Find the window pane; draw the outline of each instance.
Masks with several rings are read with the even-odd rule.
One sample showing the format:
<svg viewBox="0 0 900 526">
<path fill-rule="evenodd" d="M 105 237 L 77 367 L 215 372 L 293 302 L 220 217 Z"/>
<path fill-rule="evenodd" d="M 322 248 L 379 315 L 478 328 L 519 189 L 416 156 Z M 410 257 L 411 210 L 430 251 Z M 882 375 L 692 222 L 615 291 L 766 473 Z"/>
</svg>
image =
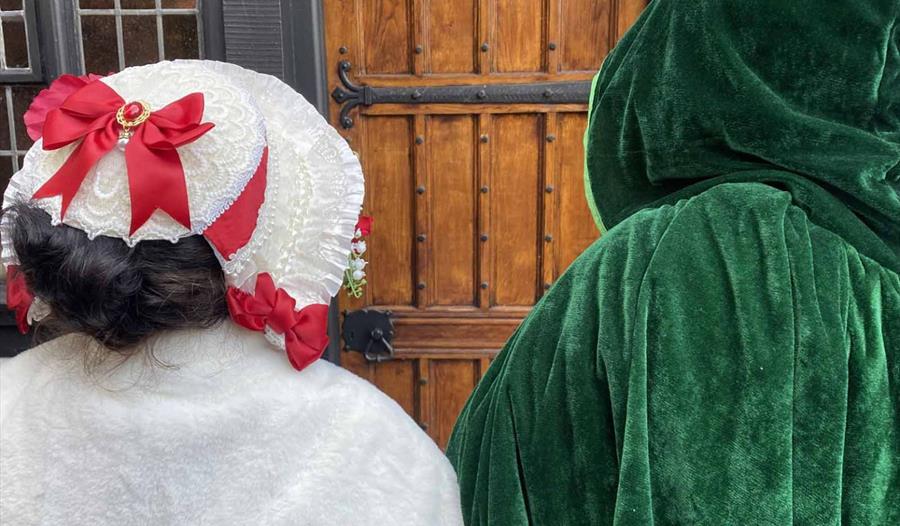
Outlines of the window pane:
<svg viewBox="0 0 900 526">
<path fill-rule="evenodd" d="M 13 172 L 12 157 L 0 155 L 0 187 L 5 192 Z"/>
<path fill-rule="evenodd" d="M 82 16 L 82 37 L 86 72 L 90 73 L 103 74 L 119 70 L 115 24 L 115 16 Z"/>
<path fill-rule="evenodd" d="M 3 35 L 7 67 L 10 68 L 28 68 L 29 66 L 26 31 L 23 18 L 3 19 Z"/>
<path fill-rule="evenodd" d="M 164 8 L 196 8 L 197 0 L 162 0 L 161 5 Z"/>
<path fill-rule="evenodd" d="M 15 10 L 22 10 L 22 0 L 0 0 L 0 10 L 6 11 Z"/>
<path fill-rule="evenodd" d="M 159 60 L 159 56 L 157 40 L 157 31 L 156 16 L 122 16 L 125 62 L 126 66 L 133 66 L 154 63 Z"/>
<path fill-rule="evenodd" d="M 23 116 L 31 102 L 42 88 L 42 86 L 22 86 L 12 88 L 13 95 L 14 117 L 14 124 L 16 131 L 17 150 L 21 151 L 25 151 L 34 143 L 28 136 Z"/>
<path fill-rule="evenodd" d="M 6 96 L 7 90 L 0 86 L 0 150 L 10 150 L 11 146 L 10 142 L 9 125 L 7 107 Z"/>
<path fill-rule="evenodd" d="M 85 9 L 110 9 L 114 8 L 114 0 L 80 0 L 79 4 L 80 8 Z"/>
<path fill-rule="evenodd" d="M 165 44 L 165 51 L 166 59 L 185 58 L 183 59 L 199 58 L 198 34 L 197 17 L 193 15 L 168 15 L 163 17 Z"/>
<path fill-rule="evenodd" d="M 121 7 L 124 9 L 140 9 L 155 8 L 155 0 L 121 0 Z"/>
</svg>

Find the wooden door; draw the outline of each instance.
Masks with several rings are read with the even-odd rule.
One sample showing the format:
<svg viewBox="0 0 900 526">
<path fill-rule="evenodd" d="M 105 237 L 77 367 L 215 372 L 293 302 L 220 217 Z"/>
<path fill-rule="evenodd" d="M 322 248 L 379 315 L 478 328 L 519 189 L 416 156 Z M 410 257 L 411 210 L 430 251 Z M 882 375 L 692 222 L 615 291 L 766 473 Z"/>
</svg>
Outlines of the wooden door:
<svg viewBox="0 0 900 526">
<path fill-rule="evenodd" d="M 345 312 L 367 307 L 391 312 L 395 323 L 394 360 L 370 364 L 357 352 L 342 352 L 343 366 L 368 379 L 396 400 L 443 448 L 460 410 L 491 360 L 539 297 L 598 234 L 584 199 L 582 137 L 586 122 L 587 84 L 607 53 L 643 8 L 646 0 L 325 0 L 326 51 L 330 88 L 335 90 L 329 116 L 361 158 L 367 181 L 365 212 L 376 219 L 369 243 L 369 284 L 362 300 L 340 299 Z M 580 82 L 579 100 L 554 100 L 565 85 L 542 88 L 547 82 Z M 547 99 L 506 96 L 508 90 L 537 85 Z M 375 87 L 384 103 L 372 103 L 375 95 L 360 86 Z"/>
</svg>

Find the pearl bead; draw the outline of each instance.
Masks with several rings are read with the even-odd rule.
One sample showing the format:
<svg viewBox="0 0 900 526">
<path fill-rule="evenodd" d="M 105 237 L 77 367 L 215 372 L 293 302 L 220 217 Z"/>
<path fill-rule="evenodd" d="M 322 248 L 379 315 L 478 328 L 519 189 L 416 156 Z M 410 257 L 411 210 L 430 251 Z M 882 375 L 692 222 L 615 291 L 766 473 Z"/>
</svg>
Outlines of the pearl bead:
<svg viewBox="0 0 900 526">
<path fill-rule="evenodd" d="M 128 143 L 129 139 L 127 138 L 119 138 L 117 142 L 117 147 L 120 151 L 124 151 Z"/>
</svg>

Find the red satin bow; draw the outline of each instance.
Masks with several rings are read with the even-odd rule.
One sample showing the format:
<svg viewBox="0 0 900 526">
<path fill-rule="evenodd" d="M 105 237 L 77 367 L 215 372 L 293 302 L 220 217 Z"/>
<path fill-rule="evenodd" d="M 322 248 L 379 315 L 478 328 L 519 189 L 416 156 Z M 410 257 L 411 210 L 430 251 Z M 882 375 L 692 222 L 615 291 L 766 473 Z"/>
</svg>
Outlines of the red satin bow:
<svg viewBox="0 0 900 526">
<path fill-rule="evenodd" d="M 283 289 L 275 287 L 272 277 L 267 273 L 262 273 L 257 276 L 255 294 L 251 295 L 234 287 L 228 288 L 227 301 L 232 318 L 237 324 L 255 331 L 264 331 L 266 326 L 285 337 L 286 349 L 290 361 L 295 369 L 302 370 L 320 357 L 328 344 L 327 327 L 328 306 L 323 304 L 313 304 L 303 308 L 298 312 L 294 311 L 295 301 Z"/>
<path fill-rule="evenodd" d="M 152 113 L 146 121 L 136 127 L 125 149 L 132 212 L 131 235 L 146 222 L 158 208 L 163 211 L 190 230 L 190 216 L 186 184 L 182 165 L 176 148 L 192 142 L 213 128 L 213 123 L 201 123 L 204 106 L 203 93 L 192 93 Z M 35 199 L 62 195 L 61 215 L 65 216 L 68 207 L 91 168 L 117 144 L 119 131 L 123 127 L 116 121 L 116 111 L 127 103 L 111 88 L 100 80 L 89 83 L 67 98 L 61 106 L 49 113 L 43 127 L 43 149 L 55 150 L 82 139 L 80 143 L 56 173 L 34 194 Z"/>
<path fill-rule="evenodd" d="M 24 276 L 15 265 L 9 265 L 7 269 L 6 304 L 8 309 L 15 311 L 18 330 L 23 334 L 28 334 L 28 326 L 27 315 L 34 298 L 28 289 Z"/>
</svg>

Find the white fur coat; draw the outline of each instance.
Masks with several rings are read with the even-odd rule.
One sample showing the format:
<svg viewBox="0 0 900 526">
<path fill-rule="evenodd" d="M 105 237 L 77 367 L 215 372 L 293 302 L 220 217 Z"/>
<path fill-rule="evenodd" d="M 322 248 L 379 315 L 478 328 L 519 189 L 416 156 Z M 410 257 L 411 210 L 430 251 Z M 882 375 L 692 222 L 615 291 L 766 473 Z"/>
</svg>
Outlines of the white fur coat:
<svg viewBox="0 0 900 526">
<path fill-rule="evenodd" d="M 169 334 L 152 343 L 155 356 L 172 367 L 151 366 L 137 357 L 114 369 L 85 374 L 82 360 L 85 337 L 63 337 L 0 364 L 0 523 L 12 525 L 455 525 L 462 524 L 455 473 L 441 452 L 400 407 L 367 382 L 322 360 L 299 373 L 291 368 L 286 357 L 268 346 L 262 336 L 225 323 L 217 329 Z"/>
</svg>

